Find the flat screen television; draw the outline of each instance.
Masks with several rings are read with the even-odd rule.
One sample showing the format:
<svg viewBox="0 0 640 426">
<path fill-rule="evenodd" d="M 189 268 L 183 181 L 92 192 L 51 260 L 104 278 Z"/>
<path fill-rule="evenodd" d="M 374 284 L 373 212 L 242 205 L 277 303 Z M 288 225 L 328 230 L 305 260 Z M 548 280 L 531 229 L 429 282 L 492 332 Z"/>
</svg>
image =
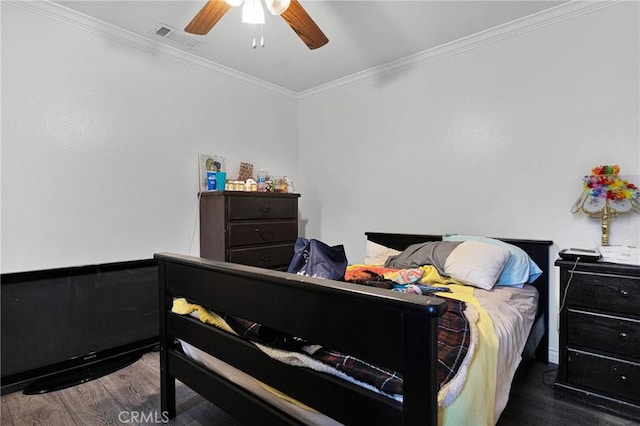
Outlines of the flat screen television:
<svg viewBox="0 0 640 426">
<path fill-rule="evenodd" d="M 158 343 L 159 329 L 158 300 L 158 271 L 155 259 L 5 274 L 1 275 L 0 362 L 2 394 L 24 389 L 25 393 L 41 393 L 84 382 L 116 370 L 135 361 L 143 353 L 152 349 Z"/>
</svg>

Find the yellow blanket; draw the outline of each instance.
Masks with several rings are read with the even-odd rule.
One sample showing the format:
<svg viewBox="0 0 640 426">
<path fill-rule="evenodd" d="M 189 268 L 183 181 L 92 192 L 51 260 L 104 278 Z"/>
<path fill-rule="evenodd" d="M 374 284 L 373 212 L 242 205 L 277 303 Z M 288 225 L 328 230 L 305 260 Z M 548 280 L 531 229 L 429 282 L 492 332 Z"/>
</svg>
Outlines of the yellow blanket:
<svg viewBox="0 0 640 426">
<path fill-rule="evenodd" d="M 175 298 L 172 307 L 172 312 L 182 315 L 188 315 L 194 312 L 197 312 L 199 321 L 209 324 L 236 335 L 237 334 L 228 324 L 225 320 L 216 313 L 208 310 L 199 305 L 189 303 L 183 298 Z M 311 412 L 318 412 L 310 407 L 281 392 L 274 388 L 258 380 L 254 380 L 262 387 L 269 392 L 298 406 L 299 407 Z"/>
<path fill-rule="evenodd" d="M 494 412 L 496 385 L 498 349 L 499 344 L 491 318 L 475 297 L 473 287 L 462 285 L 452 279 L 440 276 L 435 267 L 430 265 L 421 267 L 425 273 L 419 282 L 427 284 L 445 285 L 451 289 L 452 293 L 444 292 L 435 294 L 440 297 L 446 297 L 463 301 L 476 308 L 479 318 L 476 323 L 479 333 L 478 346 L 475 350 L 463 389 L 453 403 L 445 408 L 440 408 L 438 415 L 439 425 L 446 426 L 495 426 Z"/>
<path fill-rule="evenodd" d="M 182 315 L 188 315 L 194 312 L 198 312 L 198 319 L 202 322 L 213 325 L 223 330 L 237 335 L 224 319 L 214 312 L 212 312 L 199 305 L 189 303 L 183 298 L 177 298 L 173 300 L 172 311 L 174 313 Z"/>
<path fill-rule="evenodd" d="M 474 306 L 480 315 L 477 324 L 480 336 L 478 345 L 473 356 L 466 381 L 461 392 L 453 403 L 444 409 L 440 409 L 438 415 L 439 425 L 462 426 L 491 426 L 495 425 L 494 413 L 497 367 L 498 342 L 491 319 L 486 311 L 474 296 L 472 287 L 454 284 L 450 284 L 452 293 L 436 293 L 441 297 L 447 297 L 463 301 Z"/>
</svg>

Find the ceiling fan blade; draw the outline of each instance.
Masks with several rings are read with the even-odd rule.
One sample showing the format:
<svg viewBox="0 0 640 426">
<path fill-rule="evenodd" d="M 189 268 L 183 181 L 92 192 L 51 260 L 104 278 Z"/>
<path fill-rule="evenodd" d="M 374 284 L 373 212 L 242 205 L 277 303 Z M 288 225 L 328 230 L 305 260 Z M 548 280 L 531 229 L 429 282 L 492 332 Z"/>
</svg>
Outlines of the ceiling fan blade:
<svg viewBox="0 0 640 426">
<path fill-rule="evenodd" d="M 328 39 L 302 6 L 297 0 L 292 0 L 289 6 L 281 15 L 289 25 L 309 48 L 310 49 L 316 49 L 323 46 L 328 43 Z"/>
<path fill-rule="evenodd" d="M 186 32 L 199 35 L 206 35 L 213 27 L 224 15 L 231 7 L 230 5 L 223 0 L 209 0 L 198 13 L 189 23 L 185 28 Z"/>
</svg>

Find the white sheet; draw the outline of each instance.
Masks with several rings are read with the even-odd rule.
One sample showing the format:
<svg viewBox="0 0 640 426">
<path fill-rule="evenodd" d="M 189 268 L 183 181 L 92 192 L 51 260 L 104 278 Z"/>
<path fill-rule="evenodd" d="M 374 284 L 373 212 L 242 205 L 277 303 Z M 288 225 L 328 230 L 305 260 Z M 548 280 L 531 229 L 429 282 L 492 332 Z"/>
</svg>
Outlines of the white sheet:
<svg viewBox="0 0 640 426">
<path fill-rule="evenodd" d="M 495 416 L 496 422 L 506 406 L 508 399 L 514 374 L 521 360 L 521 355 L 536 316 L 538 299 L 538 293 L 535 287 L 526 284 L 522 289 L 498 286 L 491 290 L 475 289 L 474 295 L 485 309 L 493 321 L 495 332 L 499 342 L 498 359 L 498 372 L 496 385 Z"/>
<path fill-rule="evenodd" d="M 305 409 L 267 390 L 255 379 L 249 375 L 197 348 L 181 340 L 183 350 L 188 357 L 256 395 L 272 405 L 310 425 L 327 426 L 337 426 L 341 424 L 323 414 Z"/>
<path fill-rule="evenodd" d="M 521 355 L 527 340 L 528 335 L 536 316 L 538 293 L 534 286 L 526 285 L 522 289 L 507 287 L 497 287 L 491 290 L 474 289 L 474 294 L 481 305 L 485 308 L 492 319 L 499 344 L 498 359 L 498 372 L 494 412 L 496 421 L 506 406 L 508 400 L 512 379 L 521 360 Z M 268 391 L 253 378 L 245 373 L 181 340 L 185 353 L 195 361 L 259 396 L 271 404 L 311 425 L 339 425 L 336 421 L 322 414 L 304 409 Z"/>
</svg>

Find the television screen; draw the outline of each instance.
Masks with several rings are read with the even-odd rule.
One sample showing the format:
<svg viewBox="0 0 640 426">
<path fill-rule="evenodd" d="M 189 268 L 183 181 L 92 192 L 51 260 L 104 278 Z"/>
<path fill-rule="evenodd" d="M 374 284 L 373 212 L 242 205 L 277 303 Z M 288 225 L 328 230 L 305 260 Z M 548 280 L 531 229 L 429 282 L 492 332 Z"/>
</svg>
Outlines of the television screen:
<svg viewBox="0 0 640 426">
<path fill-rule="evenodd" d="M 158 303 L 158 275 L 156 261 L 145 260 L 41 271 L 3 274 L 1 289 L 1 373 L 4 387 L 8 381 L 22 380 L 47 373 L 53 373 L 61 367 L 79 366 L 96 361 L 107 355 L 112 356 L 120 348 L 129 350 L 139 344 L 148 344 L 149 340 L 156 340 L 159 334 Z"/>
</svg>

